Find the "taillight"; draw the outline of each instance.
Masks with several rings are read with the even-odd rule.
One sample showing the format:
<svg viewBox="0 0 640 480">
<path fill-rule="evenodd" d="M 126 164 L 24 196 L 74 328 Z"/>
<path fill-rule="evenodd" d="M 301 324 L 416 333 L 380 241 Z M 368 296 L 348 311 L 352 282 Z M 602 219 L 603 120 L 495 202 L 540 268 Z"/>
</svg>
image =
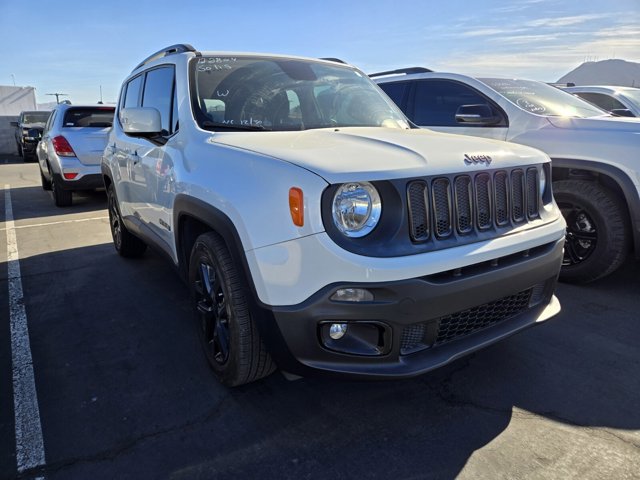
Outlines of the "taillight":
<svg viewBox="0 0 640 480">
<path fill-rule="evenodd" d="M 55 153 L 59 156 L 66 156 L 64 157 L 76 156 L 74 151 L 69 143 L 65 137 L 60 135 L 53 138 L 52 142 Z"/>
</svg>

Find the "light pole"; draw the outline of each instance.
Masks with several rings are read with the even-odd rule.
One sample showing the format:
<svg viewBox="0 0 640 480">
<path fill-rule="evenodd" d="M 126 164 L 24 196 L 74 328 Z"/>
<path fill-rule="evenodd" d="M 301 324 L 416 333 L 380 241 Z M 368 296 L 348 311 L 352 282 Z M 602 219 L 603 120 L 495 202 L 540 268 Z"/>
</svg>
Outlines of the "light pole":
<svg viewBox="0 0 640 480">
<path fill-rule="evenodd" d="M 68 96 L 68 94 L 60 93 L 49 93 L 45 95 L 55 96 L 56 98 L 56 103 L 59 104 L 59 97 L 62 96 Z"/>
</svg>

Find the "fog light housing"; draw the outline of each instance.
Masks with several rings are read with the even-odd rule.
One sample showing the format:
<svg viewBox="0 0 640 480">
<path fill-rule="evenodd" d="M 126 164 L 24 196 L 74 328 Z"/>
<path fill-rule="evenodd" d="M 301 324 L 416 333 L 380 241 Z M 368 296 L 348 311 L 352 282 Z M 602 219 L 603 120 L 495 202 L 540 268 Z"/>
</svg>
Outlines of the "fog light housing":
<svg viewBox="0 0 640 480">
<path fill-rule="evenodd" d="M 340 288 L 329 298 L 333 301 L 344 302 L 369 302 L 374 300 L 373 294 L 368 290 L 361 288 Z"/>
<path fill-rule="evenodd" d="M 347 330 L 347 324 L 343 323 L 334 323 L 330 325 L 329 334 L 330 337 L 335 340 L 339 340 L 341 338 L 346 334 Z"/>
<path fill-rule="evenodd" d="M 347 354 L 365 356 L 377 356 L 387 354 L 391 349 L 392 344 L 391 329 L 388 325 L 377 321 L 358 321 L 354 322 L 326 321 L 319 324 L 319 340 L 324 348 L 337 352 Z"/>
</svg>

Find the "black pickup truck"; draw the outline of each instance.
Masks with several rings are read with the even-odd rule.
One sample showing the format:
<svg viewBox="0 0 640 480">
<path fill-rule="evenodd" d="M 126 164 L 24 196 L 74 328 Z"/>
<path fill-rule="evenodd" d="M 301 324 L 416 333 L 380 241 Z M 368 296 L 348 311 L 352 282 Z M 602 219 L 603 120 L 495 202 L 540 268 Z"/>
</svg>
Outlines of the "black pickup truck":
<svg viewBox="0 0 640 480">
<path fill-rule="evenodd" d="M 19 155 L 24 158 L 25 161 L 30 160 L 36 160 L 36 149 L 39 139 L 38 137 L 29 136 L 29 129 L 36 129 L 42 132 L 47 121 L 51 113 L 50 111 L 24 111 L 20 113 L 19 121 L 10 123 L 15 127 L 15 138 Z"/>
</svg>

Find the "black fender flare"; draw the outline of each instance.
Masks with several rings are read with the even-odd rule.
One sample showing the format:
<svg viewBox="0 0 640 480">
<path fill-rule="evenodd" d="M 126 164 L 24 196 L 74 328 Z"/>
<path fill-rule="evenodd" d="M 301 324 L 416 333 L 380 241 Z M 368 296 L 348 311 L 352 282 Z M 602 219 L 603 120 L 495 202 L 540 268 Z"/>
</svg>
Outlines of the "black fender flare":
<svg viewBox="0 0 640 480">
<path fill-rule="evenodd" d="M 189 259 L 185 251 L 184 245 L 182 221 L 186 216 L 190 217 L 205 225 L 222 237 L 226 244 L 234 263 L 239 266 L 239 273 L 243 276 L 249 291 L 246 297 L 253 315 L 261 337 L 271 356 L 280 367 L 299 363 L 292 356 L 276 323 L 272 308 L 264 303 L 259 299 L 240 237 L 236 228 L 231 219 L 223 212 L 217 208 L 197 198 L 184 194 L 178 194 L 175 198 L 173 209 L 173 219 L 175 242 L 178 260 L 178 270 L 183 279 L 188 283 L 188 269 Z"/>
<path fill-rule="evenodd" d="M 562 158 L 552 158 L 552 168 L 576 169 L 595 172 L 605 175 L 612 179 L 619 187 L 623 194 L 629 213 L 632 230 L 634 249 L 636 258 L 640 258 L 640 196 L 637 189 L 627 174 L 615 166 L 594 161 Z"/>
</svg>

